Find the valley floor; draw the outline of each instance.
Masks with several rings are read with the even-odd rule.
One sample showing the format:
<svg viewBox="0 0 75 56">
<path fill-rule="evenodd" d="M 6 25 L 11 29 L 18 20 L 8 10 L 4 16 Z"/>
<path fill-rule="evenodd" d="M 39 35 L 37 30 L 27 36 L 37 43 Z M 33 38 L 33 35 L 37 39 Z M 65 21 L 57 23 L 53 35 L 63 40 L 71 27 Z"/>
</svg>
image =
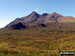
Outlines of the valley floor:
<svg viewBox="0 0 75 56">
<path fill-rule="evenodd" d="M 20 30 L 1 30 L 0 33 L 0 56 L 59 56 L 59 51 L 64 51 L 62 50 L 67 51 L 71 51 L 75 50 L 75 32 L 73 31 L 51 31 L 48 29 L 42 28 L 44 29 L 40 28 L 42 29 L 34 29 Z"/>
</svg>

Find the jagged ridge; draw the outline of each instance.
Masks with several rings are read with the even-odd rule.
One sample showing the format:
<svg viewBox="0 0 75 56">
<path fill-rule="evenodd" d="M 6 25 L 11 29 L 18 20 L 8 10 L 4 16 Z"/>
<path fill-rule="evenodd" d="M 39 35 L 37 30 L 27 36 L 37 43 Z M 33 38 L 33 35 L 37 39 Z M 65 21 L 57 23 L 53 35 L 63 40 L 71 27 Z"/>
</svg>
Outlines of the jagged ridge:
<svg viewBox="0 0 75 56">
<path fill-rule="evenodd" d="M 18 25 L 16 24 L 20 23 L 24 25 L 28 25 L 27 26 L 34 24 L 33 25 L 41 24 L 40 25 L 42 24 L 44 27 L 46 24 L 57 23 L 75 23 L 75 19 L 74 18 L 70 16 L 66 16 L 66 17 L 59 14 L 55 12 L 51 14 L 46 14 L 48 13 L 41 14 L 41 15 L 34 11 L 32 13 L 27 16 L 21 18 L 17 18 L 12 22 L 5 27 L 6 28 L 12 28 L 12 25 L 16 25 L 14 24 Z M 22 25 L 20 26 L 22 27 Z M 14 27 L 15 26 L 13 26 L 13 27 Z"/>
</svg>

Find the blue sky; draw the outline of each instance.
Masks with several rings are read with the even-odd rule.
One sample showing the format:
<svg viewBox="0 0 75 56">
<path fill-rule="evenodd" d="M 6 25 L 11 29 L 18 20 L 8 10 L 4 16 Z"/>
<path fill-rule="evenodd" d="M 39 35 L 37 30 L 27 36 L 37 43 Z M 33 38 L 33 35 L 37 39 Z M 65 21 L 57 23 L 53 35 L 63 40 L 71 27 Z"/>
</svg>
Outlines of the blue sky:
<svg viewBox="0 0 75 56">
<path fill-rule="evenodd" d="M 0 0 L 0 28 L 4 27 L 6 25 L 15 19 L 15 18 L 25 16 L 29 14 L 33 11 L 35 10 L 36 11 L 40 14 L 45 13 L 51 13 L 56 12 L 62 15 L 67 16 L 71 16 L 75 17 L 75 0 Z"/>
</svg>

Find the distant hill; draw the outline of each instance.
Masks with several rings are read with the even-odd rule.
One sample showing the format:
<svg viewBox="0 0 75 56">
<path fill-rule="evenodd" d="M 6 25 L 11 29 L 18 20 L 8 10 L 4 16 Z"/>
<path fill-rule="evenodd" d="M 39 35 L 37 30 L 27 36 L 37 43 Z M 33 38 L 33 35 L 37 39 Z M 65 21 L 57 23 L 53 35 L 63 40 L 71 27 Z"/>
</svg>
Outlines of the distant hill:
<svg viewBox="0 0 75 56">
<path fill-rule="evenodd" d="M 5 28 L 14 29 L 14 28 L 17 29 L 18 29 L 18 25 L 19 27 L 19 29 L 26 29 L 26 27 L 32 27 L 33 26 L 34 27 L 39 26 L 46 27 L 47 24 L 52 24 L 56 23 L 54 24 L 63 23 L 75 23 L 75 18 L 74 18 L 71 16 L 63 16 L 55 12 L 51 14 L 46 13 L 42 14 L 41 15 L 34 11 L 32 13 L 27 16 L 21 17 L 22 18 L 17 18 L 12 22 L 8 24 Z M 62 25 L 61 24 L 61 26 L 62 26 Z M 17 28 L 15 28 L 15 27 L 16 27 Z"/>
</svg>

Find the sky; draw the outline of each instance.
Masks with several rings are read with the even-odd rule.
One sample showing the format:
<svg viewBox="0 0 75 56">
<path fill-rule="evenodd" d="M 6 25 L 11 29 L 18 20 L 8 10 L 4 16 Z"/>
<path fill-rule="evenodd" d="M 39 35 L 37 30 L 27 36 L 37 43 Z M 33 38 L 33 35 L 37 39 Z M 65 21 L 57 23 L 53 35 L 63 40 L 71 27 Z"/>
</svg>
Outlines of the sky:
<svg viewBox="0 0 75 56">
<path fill-rule="evenodd" d="M 75 17 L 75 0 L 0 0 L 0 28 L 4 27 L 12 21 L 19 17 L 19 18 L 25 16 L 26 16 L 32 12 L 32 11 L 36 11 L 37 12 L 40 14 L 45 13 L 50 13 L 48 14 L 55 12 L 56 12 L 64 16 L 71 16 Z"/>
</svg>

